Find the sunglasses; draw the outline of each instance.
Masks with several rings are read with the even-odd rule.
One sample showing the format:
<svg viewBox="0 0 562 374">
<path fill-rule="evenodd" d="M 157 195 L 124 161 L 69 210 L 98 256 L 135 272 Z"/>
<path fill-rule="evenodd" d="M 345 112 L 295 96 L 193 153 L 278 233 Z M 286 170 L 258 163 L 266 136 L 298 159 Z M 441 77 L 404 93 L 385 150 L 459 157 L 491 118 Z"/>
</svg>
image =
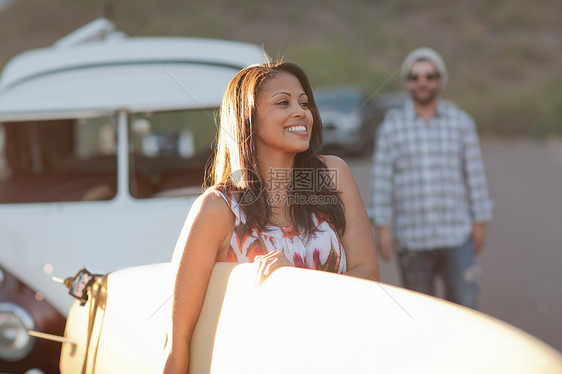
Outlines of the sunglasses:
<svg viewBox="0 0 562 374">
<path fill-rule="evenodd" d="M 422 75 L 425 79 L 427 81 L 435 81 L 439 79 L 439 74 L 435 73 L 428 73 L 430 74 Z M 421 76 L 417 74 L 409 74 L 407 78 L 408 82 L 409 81 L 417 82 L 420 78 Z"/>
</svg>

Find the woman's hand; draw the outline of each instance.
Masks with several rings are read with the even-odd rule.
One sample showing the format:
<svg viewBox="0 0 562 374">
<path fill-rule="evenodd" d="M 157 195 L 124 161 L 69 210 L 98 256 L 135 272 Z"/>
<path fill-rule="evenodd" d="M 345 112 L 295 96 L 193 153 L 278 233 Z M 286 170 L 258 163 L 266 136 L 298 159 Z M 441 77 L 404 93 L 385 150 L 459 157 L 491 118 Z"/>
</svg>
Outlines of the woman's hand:
<svg viewBox="0 0 562 374">
<path fill-rule="evenodd" d="M 272 272 L 278 268 L 285 266 L 294 266 L 281 251 L 272 251 L 265 255 L 261 256 L 256 256 L 253 262 L 258 264 L 258 270 L 256 276 L 256 285 L 261 286 L 264 281 Z"/>
</svg>

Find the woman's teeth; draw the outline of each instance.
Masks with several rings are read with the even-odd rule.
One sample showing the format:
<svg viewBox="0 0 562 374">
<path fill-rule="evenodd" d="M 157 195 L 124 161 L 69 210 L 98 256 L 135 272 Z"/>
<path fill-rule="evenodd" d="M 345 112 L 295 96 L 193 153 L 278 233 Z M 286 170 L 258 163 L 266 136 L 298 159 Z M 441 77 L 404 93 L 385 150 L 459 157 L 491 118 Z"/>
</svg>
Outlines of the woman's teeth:
<svg viewBox="0 0 562 374">
<path fill-rule="evenodd" d="M 286 130 L 290 132 L 306 132 L 306 127 L 304 126 L 293 126 L 291 127 L 287 127 Z"/>
</svg>

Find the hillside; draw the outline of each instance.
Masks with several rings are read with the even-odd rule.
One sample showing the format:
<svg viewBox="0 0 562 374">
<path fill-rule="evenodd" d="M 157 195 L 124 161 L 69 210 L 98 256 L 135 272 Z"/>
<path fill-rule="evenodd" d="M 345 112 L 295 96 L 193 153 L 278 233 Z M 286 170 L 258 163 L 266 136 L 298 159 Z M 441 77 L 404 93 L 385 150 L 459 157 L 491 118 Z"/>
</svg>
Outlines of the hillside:
<svg viewBox="0 0 562 374">
<path fill-rule="evenodd" d="M 302 65 L 309 74 L 314 85 L 349 83 L 361 85 L 372 94 L 400 89 L 397 74 L 402 59 L 412 49 L 419 46 L 432 46 L 442 53 L 450 70 L 450 85 L 444 95 L 472 113 L 482 132 L 506 136 L 530 136 L 541 138 L 551 134 L 562 134 L 562 74 L 562 24 L 558 17 L 562 12 L 562 3 L 558 0 L 470 0 L 383 1 L 355 0 L 287 0 L 280 2 L 224 0 L 190 1 L 123 0 L 114 2 L 113 17 L 119 28 L 130 35 L 166 35 L 220 38 L 252 42 L 262 45 L 272 58 L 282 57 Z M 46 46 L 78 27 L 104 14 L 105 1 L 16 0 L 0 13 L 0 66 L 15 54 L 30 48 Z"/>
</svg>

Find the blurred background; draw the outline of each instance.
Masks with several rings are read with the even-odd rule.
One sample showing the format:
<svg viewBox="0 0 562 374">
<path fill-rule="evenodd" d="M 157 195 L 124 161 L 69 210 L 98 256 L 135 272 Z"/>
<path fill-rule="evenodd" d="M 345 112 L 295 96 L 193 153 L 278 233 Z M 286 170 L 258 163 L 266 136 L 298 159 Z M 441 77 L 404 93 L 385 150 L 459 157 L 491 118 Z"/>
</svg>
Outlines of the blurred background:
<svg viewBox="0 0 562 374">
<path fill-rule="evenodd" d="M 50 0 L 46 1 L 18 0 L 4 0 L 4 9 L 0 15 L 0 67 L 11 57 L 25 50 L 49 45 L 71 31 L 100 16 L 112 16 L 119 29 L 132 36 L 189 36 L 247 41 L 261 45 L 270 56 L 296 62 L 306 69 L 314 85 L 359 84 L 372 93 L 398 90 L 399 86 L 396 74 L 400 63 L 406 54 L 415 47 L 430 46 L 441 52 L 450 70 L 451 80 L 446 96 L 459 104 L 475 117 L 482 133 L 513 137 L 524 136 L 539 138 L 562 133 L 562 93 L 561 13 L 562 5 L 558 0 L 541 0 L 530 2 L 522 0 L 442 0 L 410 1 L 324 0 L 271 2 L 242 0 L 171 1 L 159 2 L 155 0 L 83 1 Z"/>
<path fill-rule="evenodd" d="M 488 245 L 479 259 L 481 292 L 480 310 L 523 329 L 562 351 L 562 229 L 562 143 L 558 138 L 562 133 L 562 2 L 555 0 L 469 0 L 382 1 L 352 0 L 286 0 L 282 2 L 227 0 L 186 1 L 126 0 L 114 1 L 4 0 L 0 2 L 0 68 L 14 55 L 29 49 L 48 46 L 73 30 L 98 17 L 104 16 L 113 20 L 119 29 L 132 36 L 187 36 L 245 41 L 262 45 L 268 56 L 298 63 L 308 72 L 313 87 L 342 86 L 359 88 L 365 100 L 389 97 L 401 90 L 398 80 L 398 70 L 404 56 L 418 46 L 432 47 L 441 52 L 449 68 L 450 82 L 444 96 L 469 112 L 477 120 L 491 193 L 497 204 L 494 221 L 490 225 Z M 370 157 L 368 150 L 349 159 L 366 204 L 370 202 L 369 189 Z M 381 264 L 382 281 L 400 285 L 395 261 Z"/>
</svg>

